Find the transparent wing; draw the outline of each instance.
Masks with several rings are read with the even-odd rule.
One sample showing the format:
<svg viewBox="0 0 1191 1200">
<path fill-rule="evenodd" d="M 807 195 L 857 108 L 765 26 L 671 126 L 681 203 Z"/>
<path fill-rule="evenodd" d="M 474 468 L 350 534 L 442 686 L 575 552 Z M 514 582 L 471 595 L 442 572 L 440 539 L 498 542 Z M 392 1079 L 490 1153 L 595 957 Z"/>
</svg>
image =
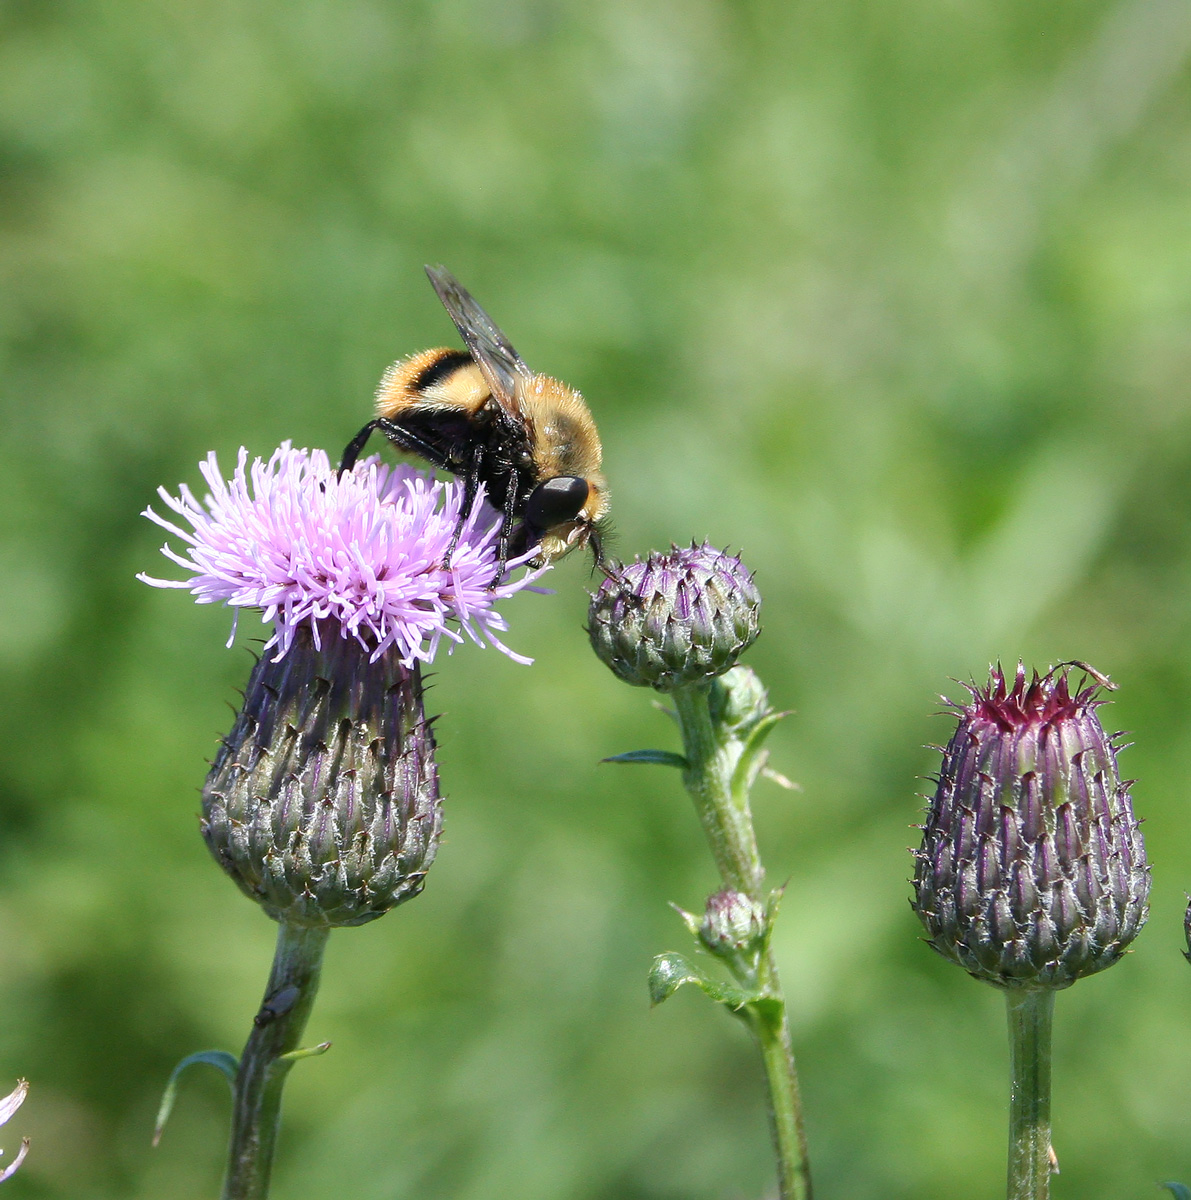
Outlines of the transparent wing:
<svg viewBox="0 0 1191 1200">
<path fill-rule="evenodd" d="M 441 266 L 426 265 L 425 270 L 437 294 L 456 326 L 469 352 L 481 370 L 498 403 L 512 415 L 520 415 L 516 397 L 516 382 L 518 378 L 528 383 L 533 378 L 533 374 L 486 312 L 448 270 Z"/>
</svg>

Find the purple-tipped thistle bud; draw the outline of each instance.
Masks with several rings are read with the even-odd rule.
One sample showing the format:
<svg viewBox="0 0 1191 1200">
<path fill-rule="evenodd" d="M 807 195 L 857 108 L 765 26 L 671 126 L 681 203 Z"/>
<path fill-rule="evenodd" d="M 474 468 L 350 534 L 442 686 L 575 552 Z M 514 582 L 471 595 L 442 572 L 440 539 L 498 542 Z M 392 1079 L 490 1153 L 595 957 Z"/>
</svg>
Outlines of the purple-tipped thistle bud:
<svg viewBox="0 0 1191 1200">
<path fill-rule="evenodd" d="M 1097 714 L 1099 689 L 1108 681 L 1080 664 L 1065 664 L 1029 681 L 1020 663 L 1011 685 L 997 667 L 985 688 L 971 687 L 971 702 L 959 707 L 960 724 L 948 745 L 916 859 L 914 908 L 927 929 L 931 946 L 976 977 L 1005 988 L 1062 988 L 1119 960 L 1146 920 L 1150 873 L 1126 782 L 1120 781 L 1114 742 L 1105 734 Z M 1073 693 L 1067 680 L 1072 666 L 1080 666 L 1093 680 Z"/>
<path fill-rule="evenodd" d="M 688 548 L 673 547 L 670 553 L 656 553 L 621 568 L 619 577 L 606 579 L 591 600 L 587 630 L 596 653 L 622 681 L 666 692 L 713 679 L 728 670 L 759 633 L 760 596 L 751 575 L 740 559 L 705 544 Z"/>
<path fill-rule="evenodd" d="M 767 917 L 763 908 L 743 893 L 728 888 L 711 895 L 708 899 L 704 915 L 697 928 L 697 936 L 707 950 L 722 958 L 755 957 L 763 947 L 767 928 Z"/>
<path fill-rule="evenodd" d="M 441 816 L 433 736 L 423 711 L 418 665 L 404 666 L 394 651 L 374 661 L 356 641 L 326 630 L 318 648 L 309 629 L 299 629 L 288 652 L 279 661 L 265 655 L 256 665 L 247 688 L 244 705 L 217 756 L 203 790 L 203 835 L 215 857 L 240 888 L 277 920 L 305 926 L 350 926 L 366 923 L 419 892 L 438 845 Z"/>
</svg>

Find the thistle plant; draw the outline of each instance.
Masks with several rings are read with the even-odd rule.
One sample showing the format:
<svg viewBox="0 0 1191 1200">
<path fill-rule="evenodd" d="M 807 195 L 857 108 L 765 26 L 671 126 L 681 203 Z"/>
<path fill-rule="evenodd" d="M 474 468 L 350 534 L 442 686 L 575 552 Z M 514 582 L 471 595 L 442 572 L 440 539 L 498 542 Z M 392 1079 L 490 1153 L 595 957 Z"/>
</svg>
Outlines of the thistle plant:
<svg viewBox="0 0 1191 1200">
<path fill-rule="evenodd" d="M 1050 1043 L 1055 992 L 1118 962 L 1145 922 L 1150 881 L 1142 836 L 1133 813 L 1128 784 L 1119 778 L 1116 739 L 1106 735 L 1098 716 L 1100 689 L 1113 687 L 1106 678 L 1083 664 L 1071 663 L 1029 677 L 1020 663 L 1011 682 L 998 666 L 984 687 L 971 686 L 971 702 L 958 707 L 959 724 L 946 749 L 916 859 L 913 903 L 933 948 L 977 978 L 1005 990 L 1008 1009 L 1011 1069 L 1008 1193 L 1010 1200 L 1045 1200 L 1054 1161 L 1050 1133 Z M 1083 687 L 1070 687 L 1072 667 L 1084 672 Z"/>
<path fill-rule="evenodd" d="M 654 962 L 649 981 L 652 1002 L 660 1003 L 685 984 L 693 984 L 749 1026 L 760 1048 L 767 1078 L 782 1200 L 810 1200 L 811 1184 L 795 1061 L 785 1003 L 770 942 L 781 892 L 768 889 L 749 810 L 751 787 L 768 764 L 763 742 L 785 713 L 772 711 L 764 688 L 752 670 L 734 664 L 759 634 L 760 594 L 741 560 L 704 543 L 630 563 L 602 584 L 589 605 L 588 629 L 594 651 L 622 681 L 669 694 L 681 733 L 684 751 L 638 750 L 605 761 L 667 765 L 680 769 L 721 875 L 722 887 L 709 897 L 702 917 L 678 910 L 702 949 L 719 961 L 731 977 L 728 981 L 681 954 L 662 954 Z"/>
<path fill-rule="evenodd" d="M 286 1076 L 296 1061 L 327 1049 L 328 1042 L 304 1049 L 300 1043 L 317 991 L 324 948 L 331 929 L 368 923 L 421 891 L 437 848 L 442 822 L 433 733 L 424 713 L 420 671 L 444 641 L 489 643 L 522 662 L 498 637 L 507 626 L 494 605 L 531 583 L 534 573 L 494 586 L 500 516 L 480 502 L 462 513 L 462 484 L 440 483 L 407 467 L 389 468 L 372 459 L 340 477 L 322 451 L 295 450 L 285 443 L 269 460 L 249 464 L 243 449 L 231 481 L 224 482 L 213 454 L 200 468 L 210 490 L 201 504 L 184 484 L 175 498 L 162 489 L 160 498 L 191 529 L 187 530 L 150 510 L 145 514 L 187 544 L 185 554 L 164 546 L 163 553 L 191 574 L 180 582 L 139 576 L 153 586 L 185 588 L 200 602 L 257 608 L 273 629 L 247 683 L 242 706 L 212 765 L 202 792 L 202 835 L 219 865 L 278 925 L 277 947 L 268 983 L 243 1052 L 203 1051 L 181 1061 L 168 1084 L 157 1122 L 158 1138 L 172 1106 L 179 1074 L 192 1063 L 209 1063 L 224 1072 L 233 1087 L 233 1116 L 223 1200 L 259 1200 L 267 1195 Z"/>
</svg>

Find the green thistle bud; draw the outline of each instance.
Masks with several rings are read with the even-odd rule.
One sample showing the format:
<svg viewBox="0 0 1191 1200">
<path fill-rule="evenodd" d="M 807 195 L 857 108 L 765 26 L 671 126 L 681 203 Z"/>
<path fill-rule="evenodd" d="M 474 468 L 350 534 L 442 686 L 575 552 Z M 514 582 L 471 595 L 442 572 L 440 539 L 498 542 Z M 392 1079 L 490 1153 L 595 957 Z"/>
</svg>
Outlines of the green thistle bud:
<svg viewBox="0 0 1191 1200">
<path fill-rule="evenodd" d="M 224 870 L 276 920 L 314 928 L 364 924 L 419 892 L 436 851 L 441 822 L 433 736 L 424 715 L 419 667 L 403 667 L 395 649 L 370 662 L 368 650 L 333 626 L 321 629 L 321 647 L 316 647 L 309 626 L 298 628 L 291 647 L 278 662 L 266 654 L 253 669 L 241 710 L 212 767 L 203 790 L 203 836 Z"/>
<path fill-rule="evenodd" d="M 668 692 L 712 679 L 726 672 L 758 635 L 760 598 L 751 574 L 738 558 L 705 544 L 693 545 L 688 550 L 673 546 L 670 553 L 653 555 L 622 567 L 619 577 L 605 580 L 593 597 L 589 610 L 588 631 L 594 651 L 617 676 L 628 683 Z"/>
<path fill-rule="evenodd" d="M 706 949 L 717 956 L 728 959 L 743 957 L 755 958 L 763 946 L 767 927 L 766 911 L 745 894 L 731 889 L 726 889 L 709 896 L 703 918 L 697 928 L 697 936 Z"/>
<path fill-rule="evenodd" d="M 743 736 L 760 721 L 774 712 L 769 706 L 767 690 L 751 667 L 738 665 L 731 668 L 716 680 L 710 692 L 709 701 L 713 720 L 722 727 Z"/>
<path fill-rule="evenodd" d="M 1061 988 L 1117 962 L 1139 931 L 1147 915 L 1150 872 L 1126 782 L 1119 777 L 1114 740 L 1106 736 L 1097 714 L 1099 688 L 1109 682 L 1081 664 L 1065 664 L 1029 681 L 1020 663 L 1011 687 L 998 667 L 985 688 L 971 687 L 972 702 L 959 708 L 959 726 L 948 745 L 916 860 L 914 908 L 927 929 L 931 946 L 976 977 L 1006 988 Z M 1072 694 L 1067 681 L 1071 666 L 1081 666 L 1094 681 Z"/>
</svg>

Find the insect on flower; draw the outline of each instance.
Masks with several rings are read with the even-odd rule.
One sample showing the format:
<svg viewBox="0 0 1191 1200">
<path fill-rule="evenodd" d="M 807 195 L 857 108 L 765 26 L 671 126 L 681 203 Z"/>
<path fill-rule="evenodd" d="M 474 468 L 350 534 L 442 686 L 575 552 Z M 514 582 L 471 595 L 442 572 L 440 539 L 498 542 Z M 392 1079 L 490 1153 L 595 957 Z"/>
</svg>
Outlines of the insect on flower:
<svg viewBox="0 0 1191 1200">
<path fill-rule="evenodd" d="M 362 428 L 344 451 L 340 472 L 350 472 L 373 430 L 382 431 L 398 448 L 464 479 L 465 489 L 461 511 L 466 512 L 482 485 L 503 516 L 498 544 L 498 582 L 512 559 L 529 554 L 533 566 L 546 566 L 578 546 L 590 545 L 597 565 L 606 571 L 601 532 L 609 507 L 608 488 L 601 472 L 602 450 L 596 426 L 581 395 L 562 382 L 530 370 L 486 312 L 444 267 L 426 266 L 427 275 L 465 343 L 467 352 L 444 348 L 426 350 L 394 363 L 383 376 L 376 395 L 376 417 Z M 449 560 L 461 535 L 461 524 L 446 551 Z"/>
<path fill-rule="evenodd" d="M 466 507 L 460 481 L 439 482 L 409 466 L 388 467 L 372 458 L 341 478 L 323 452 L 294 449 L 288 443 L 251 465 L 243 448 L 231 480 L 224 479 L 214 454 L 199 466 L 210 491 L 200 502 L 184 484 L 175 495 L 159 490 L 163 501 L 189 530 L 149 510 L 144 514 L 187 544 L 185 554 L 163 546 L 163 553 L 189 573 L 183 581 L 138 577 L 154 586 L 187 589 L 198 602 L 257 608 L 275 627 L 265 655 L 255 664 L 235 723 L 216 756 L 203 791 L 203 836 L 222 869 L 274 919 L 287 925 L 319 929 L 364 924 L 421 892 L 438 844 L 441 816 L 433 731 L 425 716 L 421 672 L 443 640 L 488 642 L 523 663 L 497 636 L 508 627 L 494 605 L 531 585 L 539 571 L 493 587 L 500 516 L 477 495 Z M 257 1012 L 257 1029 L 285 1018 L 295 998 L 282 989 Z"/>
</svg>

